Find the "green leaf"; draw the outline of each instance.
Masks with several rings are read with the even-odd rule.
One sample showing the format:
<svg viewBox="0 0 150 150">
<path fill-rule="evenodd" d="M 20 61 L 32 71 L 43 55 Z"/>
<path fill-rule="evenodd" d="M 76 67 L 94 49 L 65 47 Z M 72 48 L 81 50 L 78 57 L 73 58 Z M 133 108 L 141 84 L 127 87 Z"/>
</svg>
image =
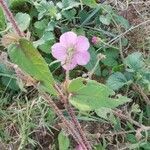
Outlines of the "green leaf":
<svg viewBox="0 0 150 150">
<path fill-rule="evenodd" d="M 54 17 L 56 17 L 57 13 L 57 9 L 53 2 L 51 1 L 47 2 L 46 0 L 42 0 L 38 3 L 39 2 L 34 2 L 34 4 L 36 8 L 39 13 L 38 16 L 38 20 L 42 19 L 44 16 L 49 16 L 53 18 Z"/>
<path fill-rule="evenodd" d="M 124 86 L 127 82 L 127 80 L 125 76 L 120 72 L 117 72 L 113 74 L 108 78 L 107 83 L 107 85 L 114 90 L 117 90 Z"/>
<path fill-rule="evenodd" d="M 41 45 L 40 44 L 38 48 L 43 52 L 49 54 L 50 54 L 51 50 L 50 52 L 50 46 L 51 48 L 54 43 L 53 41 L 46 41 L 48 42 L 43 42 L 45 43 Z"/>
<path fill-rule="evenodd" d="M 20 12 L 16 14 L 15 18 L 21 31 L 24 31 L 29 27 L 31 19 L 30 15 L 29 15 L 25 13 L 20 13 Z"/>
<path fill-rule="evenodd" d="M 74 1 L 76 0 L 62 0 L 63 10 L 68 10 L 79 6 L 80 4 L 81 3 Z"/>
<path fill-rule="evenodd" d="M 80 89 L 84 88 L 84 84 L 83 83 L 85 80 L 83 78 L 79 77 L 80 78 L 73 79 L 69 85 L 68 90 L 70 93 L 78 91 Z"/>
<path fill-rule="evenodd" d="M 29 1 L 30 0 L 8 0 L 10 7 L 13 8 L 19 7 L 24 5 L 25 3 Z"/>
<path fill-rule="evenodd" d="M 114 19 L 117 23 L 118 24 L 122 25 L 126 30 L 130 28 L 130 26 L 128 20 L 127 20 L 122 16 L 116 15 L 118 14 L 113 14 Z"/>
<path fill-rule="evenodd" d="M 15 77 L 14 72 L 8 68 L 3 64 L 0 64 L 0 74 L 1 80 L 3 85 L 11 89 L 16 91 L 19 90 L 19 85 L 18 87 L 17 81 Z"/>
<path fill-rule="evenodd" d="M 68 91 L 73 94 L 72 95 L 70 98 L 70 103 L 74 106 L 80 110 L 85 111 L 89 111 L 101 108 L 102 107 L 110 108 L 114 108 L 125 103 L 130 101 L 128 98 L 121 96 L 117 98 L 110 98 L 110 96 L 114 95 L 114 91 L 112 90 L 108 87 L 103 84 L 97 82 L 92 80 L 88 80 L 81 78 L 76 78 L 78 79 L 74 79 L 70 84 L 68 88 Z"/>
<path fill-rule="evenodd" d="M 137 139 L 136 139 L 135 135 L 131 134 L 127 134 L 127 137 L 126 137 L 129 142 L 133 143 L 137 143 Z"/>
<path fill-rule="evenodd" d="M 143 57 L 142 59 L 142 54 L 138 52 L 135 52 L 126 57 L 124 63 L 128 66 L 130 70 L 127 70 L 132 72 L 137 71 L 143 68 L 144 64 L 143 59 L 142 61 Z"/>
<path fill-rule="evenodd" d="M 16 64 L 24 71 L 30 75 L 37 80 L 40 81 L 42 87 L 47 91 L 52 94 L 56 95 L 56 91 L 53 86 L 54 82 L 53 76 L 52 75 L 49 69 L 47 64 L 41 55 L 38 51 L 33 45 L 31 42 L 25 39 L 20 39 L 19 44 L 20 45 L 12 45 L 9 49 L 9 55 L 12 61 Z"/>
<path fill-rule="evenodd" d="M 95 111 L 98 116 L 107 120 L 109 119 L 107 115 L 110 113 L 112 113 L 112 110 L 110 108 L 102 107 L 99 109 L 95 110 Z"/>
<path fill-rule="evenodd" d="M 94 8 L 98 5 L 97 4 L 95 0 L 82 0 L 84 5 L 86 5 L 92 8 Z"/>
<path fill-rule="evenodd" d="M 43 36 L 38 40 L 34 42 L 34 46 L 37 47 L 47 43 L 48 42 L 49 42 L 55 39 L 54 35 L 51 31 L 47 31 L 45 32 L 44 32 Z"/>
<path fill-rule="evenodd" d="M 150 142 L 144 142 L 140 144 L 140 148 L 143 148 L 145 150 L 149 150 L 150 146 Z"/>
<path fill-rule="evenodd" d="M 117 59 L 119 56 L 119 51 L 116 49 L 110 48 L 112 49 L 107 49 L 104 53 L 105 56 L 106 54 L 106 59 L 102 60 L 103 64 L 107 65 L 108 66 L 113 67 L 117 65 L 118 65 Z"/>
<path fill-rule="evenodd" d="M 0 31 L 3 31 L 6 27 L 5 17 L 2 9 L 0 5 Z"/>
<path fill-rule="evenodd" d="M 70 9 L 72 10 L 66 10 L 62 12 L 62 14 L 66 19 L 71 21 L 75 16 L 76 14 L 76 10 L 74 9 Z"/>
<path fill-rule="evenodd" d="M 103 23 L 105 25 L 110 25 L 111 21 L 111 18 L 109 14 L 105 15 L 106 16 L 102 15 L 99 17 L 99 18 L 102 24 Z"/>
<path fill-rule="evenodd" d="M 105 149 L 102 145 L 101 143 L 99 144 L 95 146 L 94 145 L 94 150 L 105 150 Z"/>
<path fill-rule="evenodd" d="M 47 28 L 48 20 L 47 19 L 43 19 L 39 21 L 36 21 L 34 24 L 34 26 L 35 28 L 41 30 L 45 30 L 46 26 Z"/>
<path fill-rule="evenodd" d="M 65 135 L 63 135 L 65 134 L 61 131 L 58 136 L 59 148 L 59 150 L 68 150 L 69 148 L 70 143 L 69 138 Z"/>
<path fill-rule="evenodd" d="M 89 63 L 84 67 L 89 71 L 91 71 L 94 67 L 97 61 L 96 57 L 97 59 L 97 54 L 94 48 L 92 47 L 91 46 L 89 50 L 90 54 L 90 59 Z M 98 76 L 102 75 L 101 74 L 101 70 L 100 65 L 98 65 L 95 72 L 93 73 L 96 74 Z"/>
</svg>

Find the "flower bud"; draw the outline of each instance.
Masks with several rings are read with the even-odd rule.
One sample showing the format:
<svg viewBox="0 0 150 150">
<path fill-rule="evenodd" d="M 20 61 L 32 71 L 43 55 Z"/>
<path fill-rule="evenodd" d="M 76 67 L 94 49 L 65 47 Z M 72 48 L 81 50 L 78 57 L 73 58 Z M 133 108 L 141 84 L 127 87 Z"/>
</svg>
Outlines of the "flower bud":
<svg viewBox="0 0 150 150">
<path fill-rule="evenodd" d="M 93 35 L 92 40 L 91 42 L 95 45 L 99 44 L 101 40 L 99 37 L 94 36 Z"/>
</svg>

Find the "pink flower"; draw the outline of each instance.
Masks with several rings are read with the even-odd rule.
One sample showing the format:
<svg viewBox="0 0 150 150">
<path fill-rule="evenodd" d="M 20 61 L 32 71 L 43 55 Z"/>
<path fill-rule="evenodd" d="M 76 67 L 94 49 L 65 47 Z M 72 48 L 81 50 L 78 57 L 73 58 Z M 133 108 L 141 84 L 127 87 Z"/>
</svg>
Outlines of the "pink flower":
<svg viewBox="0 0 150 150">
<path fill-rule="evenodd" d="M 95 45 L 99 43 L 100 42 L 100 38 L 95 36 L 93 36 L 92 39 L 92 43 Z"/>
<path fill-rule="evenodd" d="M 81 146 L 82 145 L 77 145 L 79 146 L 76 146 L 75 150 L 83 150 Z"/>
<path fill-rule="evenodd" d="M 70 70 L 74 69 L 77 65 L 85 65 L 89 62 L 90 58 L 90 54 L 89 54 L 88 50 L 90 46 L 88 39 L 84 36 L 78 36 L 73 32 L 67 32 L 63 34 L 60 37 L 59 43 L 54 44 L 52 47 L 52 53 L 53 57 L 60 61 L 62 66 L 65 70 Z"/>
</svg>

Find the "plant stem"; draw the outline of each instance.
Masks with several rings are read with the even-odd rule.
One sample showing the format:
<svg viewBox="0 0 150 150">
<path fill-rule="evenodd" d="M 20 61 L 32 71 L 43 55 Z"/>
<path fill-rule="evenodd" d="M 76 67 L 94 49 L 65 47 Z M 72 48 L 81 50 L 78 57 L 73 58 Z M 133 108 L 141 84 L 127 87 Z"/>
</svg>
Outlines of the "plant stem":
<svg viewBox="0 0 150 150">
<path fill-rule="evenodd" d="M 113 114 L 118 117 L 124 120 L 127 120 L 131 123 L 140 128 L 147 129 L 147 127 L 142 124 L 141 124 L 138 122 L 132 119 L 129 115 L 125 115 L 119 112 L 115 111 L 113 111 Z M 150 128 L 149 126 L 148 128 Z"/>
<path fill-rule="evenodd" d="M 72 126 L 72 123 L 71 125 L 67 119 L 66 121 L 66 119 L 62 113 L 53 101 L 49 96 L 49 95 L 43 92 L 39 94 L 41 95 L 41 97 L 45 100 L 54 111 L 57 115 L 62 121 L 67 129 L 73 137 L 76 142 L 81 145 L 83 150 L 88 150 L 85 145 L 82 141 L 82 139 L 81 139 L 79 134 L 78 136 L 78 131 L 77 133 Z"/>
<path fill-rule="evenodd" d="M 69 70 L 66 70 L 66 81 L 68 82 L 70 77 L 69 76 Z"/>
<path fill-rule="evenodd" d="M 81 127 L 81 126 L 76 117 L 72 107 L 71 107 L 69 103 L 66 105 L 66 109 L 68 110 L 68 114 L 70 115 L 71 119 L 75 126 L 80 135 L 83 140 L 84 143 L 88 149 L 89 150 L 91 150 L 92 149 L 90 144 L 87 139 L 85 134 Z"/>
<path fill-rule="evenodd" d="M 0 4 L 2 7 L 8 19 L 11 23 L 14 29 L 19 36 L 23 37 L 24 35 L 19 28 L 13 16 L 13 15 L 4 1 L 5 0 L 0 0 Z"/>
<path fill-rule="evenodd" d="M 70 105 L 68 100 L 69 98 L 65 96 L 64 95 L 61 89 L 56 85 L 55 86 L 55 87 L 58 92 L 59 93 L 62 100 L 62 102 L 63 102 L 69 116 L 70 116 L 71 120 L 74 125 L 74 126 L 79 134 L 83 142 L 87 149 L 87 150 L 91 150 L 92 149 L 90 144 L 87 139 L 85 134 L 84 133 L 84 132 L 81 127 L 79 122 L 78 121 L 72 108 Z"/>
<path fill-rule="evenodd" d="M 98 58 L 97 61 L 95 65 L 89 74 L 89 79 L 91 79 L 95 71 L 96 71 L 100 61 Z"/>
<path fill-rule="evenodd" d="M 145 94 L 140 86 L 141 85 L 133 84 L 132 88 L 140 94 L 141 94 L 145 102 L 149 105 L 150 105 L 150 100 L 146 94 Z"/>
</svg>

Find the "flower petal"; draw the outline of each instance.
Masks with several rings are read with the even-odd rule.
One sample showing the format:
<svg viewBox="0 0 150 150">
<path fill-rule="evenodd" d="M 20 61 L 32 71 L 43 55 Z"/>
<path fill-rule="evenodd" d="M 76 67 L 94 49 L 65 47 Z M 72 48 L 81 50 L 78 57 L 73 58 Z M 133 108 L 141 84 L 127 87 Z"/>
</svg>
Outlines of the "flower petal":
<svg viewBox="0 0 150 150">
<path fill-rule="evenodd" d="M 85 36 L 79 36 L 77 37 L 76 50 L 81 52 L 86 51 L 88 50 L 90 46 L 89 41 Z"/>
<path fill-rule="evenodd" d="M 64 46 L 61 45 L 63 44 L 57 43 L 53 45 L 52 48 L 52 53 L 53 57 L 59 60 L 60 61 L 64 61 L 66 59 L 67 55 L 67 54 L 66 50 Z"/>
<path fill-rule="evenodd" d="M 66 70 L 70 70 L 74 69 L 77 65 L 76 59 L 74 58 L 73 58 L 70 63 L 66 64 L 65 61 L 61 62 L 62 67 Z"/>
<path fill-rule="evenodd" d="M 82 145 L 78 145 L 78 147 L 77 145 L 75 150 L 83 150 L 81 146 Z"/>
<path fill-rule="evenodd" d="M 66 47 L 66 48 L 71 47 L 75 45 L 77 40 L 77 35 L 73 32 L 69 31 L 71 32 L 67 32 L 61 35 L 60 38 L 60 43 Z"/>
<path fill-rule="evenodd" d="M 90 55 L 88 51 L 84 51 L 86 52 L 80 52 L 75 55 L 76 60 L 78 65 L 85 65 L 89 62 L 90 58 Z"/>
</svg>

